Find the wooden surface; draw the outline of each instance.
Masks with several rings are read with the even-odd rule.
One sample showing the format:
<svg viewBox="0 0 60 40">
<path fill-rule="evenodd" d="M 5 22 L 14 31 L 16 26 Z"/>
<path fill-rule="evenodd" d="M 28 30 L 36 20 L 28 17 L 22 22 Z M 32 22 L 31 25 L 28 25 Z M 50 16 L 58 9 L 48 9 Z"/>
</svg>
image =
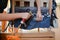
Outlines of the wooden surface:
<svg viewBox="0 0 60 40">
<path fill-rule="evenodd" d="M 29 33 L 21 34 L 20 38 L 22 39 L 20 40 L 55 40 L 55 34 L 54 36 L 55 33 L 50 31 L 49 32 L 39 33 Z"/>
<path fill-rule="evenodd" d="M 40 38 L 49 37 L 54 37 L 55 35 L 54 36 L 55 33 L 50 31 L 49 32 L 45 32 L 39 33 L 41 32 L 35 33 L 21 33 L 21 37 L 24 38 L 31 38 L 29 37 L 33 38 L 40 37 Z"/>
<path fill-rule="evenodd" d="M 54 38 L 21 38 L 21 40 L 54 40 Z"/>
<path fill-rule="evenodd" d="M 50 31 L 49 32 L 45 32 L 39 33 L 40 32 L 36 33 L 19 33 L 15 35 L 17 36 L 22 40 L 54 40 L 55 38 L 55 33 Z M 5 38 L 5 37 L 10 35 L 11 36 L 13 34 L 9 33 L 0 33 L 0 37 Z"/>
</svg>

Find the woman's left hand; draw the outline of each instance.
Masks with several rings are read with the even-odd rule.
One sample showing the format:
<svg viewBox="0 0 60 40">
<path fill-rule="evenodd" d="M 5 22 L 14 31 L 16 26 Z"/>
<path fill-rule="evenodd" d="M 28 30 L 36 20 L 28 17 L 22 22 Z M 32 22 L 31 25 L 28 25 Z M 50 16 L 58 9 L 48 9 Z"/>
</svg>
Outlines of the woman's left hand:
<svg viewBox="0 0 60 40">
<path fill-rule="evenodd" d="M 38 11 L 36 17 L 36 21 L 42 21 L 42 16 L 40 11 Z"/>
</svg>

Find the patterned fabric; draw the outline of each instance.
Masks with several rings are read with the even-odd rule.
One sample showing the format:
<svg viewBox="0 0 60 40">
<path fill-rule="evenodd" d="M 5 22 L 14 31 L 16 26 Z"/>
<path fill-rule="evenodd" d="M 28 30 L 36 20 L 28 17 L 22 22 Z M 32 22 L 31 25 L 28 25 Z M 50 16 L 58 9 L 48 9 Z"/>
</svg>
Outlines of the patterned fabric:
<svg viewBox="0 0 60 40">
<path fill-rule="evenodd" d="M 48 8 L 43 8 L 42 6 L 41 11 L 42 15 L 44 15 L 43 20 L 39 22 L 38 22 L 35 20 L 34 20 L 36 16 L 37 10 L 37 8 L 33 7 L 20 7 L 22 8 L 16 7 L 15 10 L 15 12 L 27 12 L 27 10 L 31 11 L 34 15 L 34 16 L 31 20 L 27 27 L 20 27 L 23 29 L 28 29 L 39 28 L 39 27 L 42 28 L 49 28 L 50 26 L 51 25 L 52 26 L 51 22 L 50 24 L 50 19 L 51 19 L 49 15 L 50 14 L 46 14 L 48 13 Z M 53 17 L 56 17 L 56 15 L 53 11 L 54 10 L 56 9 L 56 4 L 55 0 L 51 1 L 53 2 L 52 8 L 52 16 L 54 13 L 55 16 L 52 17 L 53 20 Z M 20 23 L 21 19 L 18 19 L 14 20 L 14 26 L 17 27 L 18 27 L 18 26 Z M 11 23 L 11 22 L 10 21 L 10 23 Z"/>
<path fill-rule="evenodd" d="M 34 17 L 33 19 L 32 19 L 26 29 L 30 29 L 39 28 L 49 28 L 50 26 L 50 16 L 48 14 L 47 16 L 43 15 L 44 16 L 42 21 L 37 22 Z"/>
<path fill-rule="evenodd" d="M 30 22 L 29 21 L 26 21 L 30 23 L 27 23 L 28 26 L 26 27 L 22 27 L 24 26 L 20 27 L 23 29 L 27 29 L 40 28 L 49 28 L 50 26 L 50 17 L 48 12 L 48 8 L 46 7 L 47 8 L 43 7 L 42 6 L 41 11 L 43 18 L 43 20 L 39 22 L 38 22 L 35 20 L 37 11 L 37 8 L 35 7 L 30 7 L 26 8 L 21 8 L 17 9 L 16 7 L 16 10 L 20 10 L 18 12 L 22 11 L 25 12 L 28 10 L 29 11 L 30 10 L 33 14 L 33 16 Z M 14 23 L 15 27 L 18 27 L 19 23 L 20 25 L 20 20 L 18 19 L 19 20 L 15 20 Z M 21 9 L 22 9 L 22 10 L 21 11 Z"/>
<path fill-rule="evenodd" d="M 51 22 L 50 24 L 53 28 L 54 26 L 53 22 L 56 18 L 57 19 L 56 13 L 56 9 L 57 5 L 55 0 L 51 1 L 53 2 L 52 5 L 52 9 L 51 20 L 50 19 Z"/>
</svg>

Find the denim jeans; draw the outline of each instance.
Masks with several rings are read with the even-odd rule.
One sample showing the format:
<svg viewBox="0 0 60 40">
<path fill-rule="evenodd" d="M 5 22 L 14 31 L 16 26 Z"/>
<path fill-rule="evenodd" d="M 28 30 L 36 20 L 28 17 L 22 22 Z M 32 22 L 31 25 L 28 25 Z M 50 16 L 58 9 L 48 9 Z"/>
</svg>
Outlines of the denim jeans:
<svg viewBox="0 0 60 40">
<path fill-rule="evenodd" d="M 20 28 L 22 29 L 26 29 L 30 30 L 28 29 L 40 28 L 49 28 L 50 26 L 50 16 L 48 15 L 45 16 L 43 15 L 44 16 L 42 21 L 39 21 L 39 22 L 35 20 L 35 16 L 33 17 L 29 24 L 26 28 L 22 27 Z M 14 26 L 17 28 L 20 23 L 21 19 L 16 20 L 14 22 Z"/>
<path fill-rule="evenodd" d="M 49 28 L 50 26 L 50 16 L 48 15 L 46 16 L 44 16 L 42 21 L 39 21 L 39 22 L 35 20 L 34 21 L 34 17 L 29 24 L 26 29 L 30 29 L 39 28 Z"/>
<path fill-rule="evenodd" d="M 42 11 L 42 14 L 44 17 L 43 17 L 43 20 L 38 22 L 35 19 L 36 18 L 36 12 L 38 11 L 35 8 L 34 9 L 32 7 L 31 10 L 33 15 L 33 17 L 29 23 L 29 25 L 25 28 L 25 27 L 21 27 L 21 29 L 33 29 L 33 28 L 49 28 L 50 27 L 50 17 L 49 14 L 47 14 L 48 13 L 48 9 L 47 8 L 43 8 L 44 10 L 41 10 Z M 19 19 L 14 21 L 14 25 L 15 27 L 18 27 L 19 24 L 20 24 L 20 21 L 22 21 Z M 25 9 L 26 10 L 26 9 Z M 33 9 L 33 10 L 32 9 Z M 22 11 L 22 10 L 21 10 Z"/>
</svg>

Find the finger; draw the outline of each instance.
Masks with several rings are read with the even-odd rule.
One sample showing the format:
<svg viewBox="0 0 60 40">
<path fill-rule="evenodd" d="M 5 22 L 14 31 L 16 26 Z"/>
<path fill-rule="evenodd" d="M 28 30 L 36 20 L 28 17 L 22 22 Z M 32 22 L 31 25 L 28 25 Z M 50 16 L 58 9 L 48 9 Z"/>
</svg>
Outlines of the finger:
<svg viewBox="0 0 60 40">
<path fill-rule="evenodd" d="M 38 19 L 42 20 L 41 19 L 43 18 L 39 16 Z"/>
</svg>

